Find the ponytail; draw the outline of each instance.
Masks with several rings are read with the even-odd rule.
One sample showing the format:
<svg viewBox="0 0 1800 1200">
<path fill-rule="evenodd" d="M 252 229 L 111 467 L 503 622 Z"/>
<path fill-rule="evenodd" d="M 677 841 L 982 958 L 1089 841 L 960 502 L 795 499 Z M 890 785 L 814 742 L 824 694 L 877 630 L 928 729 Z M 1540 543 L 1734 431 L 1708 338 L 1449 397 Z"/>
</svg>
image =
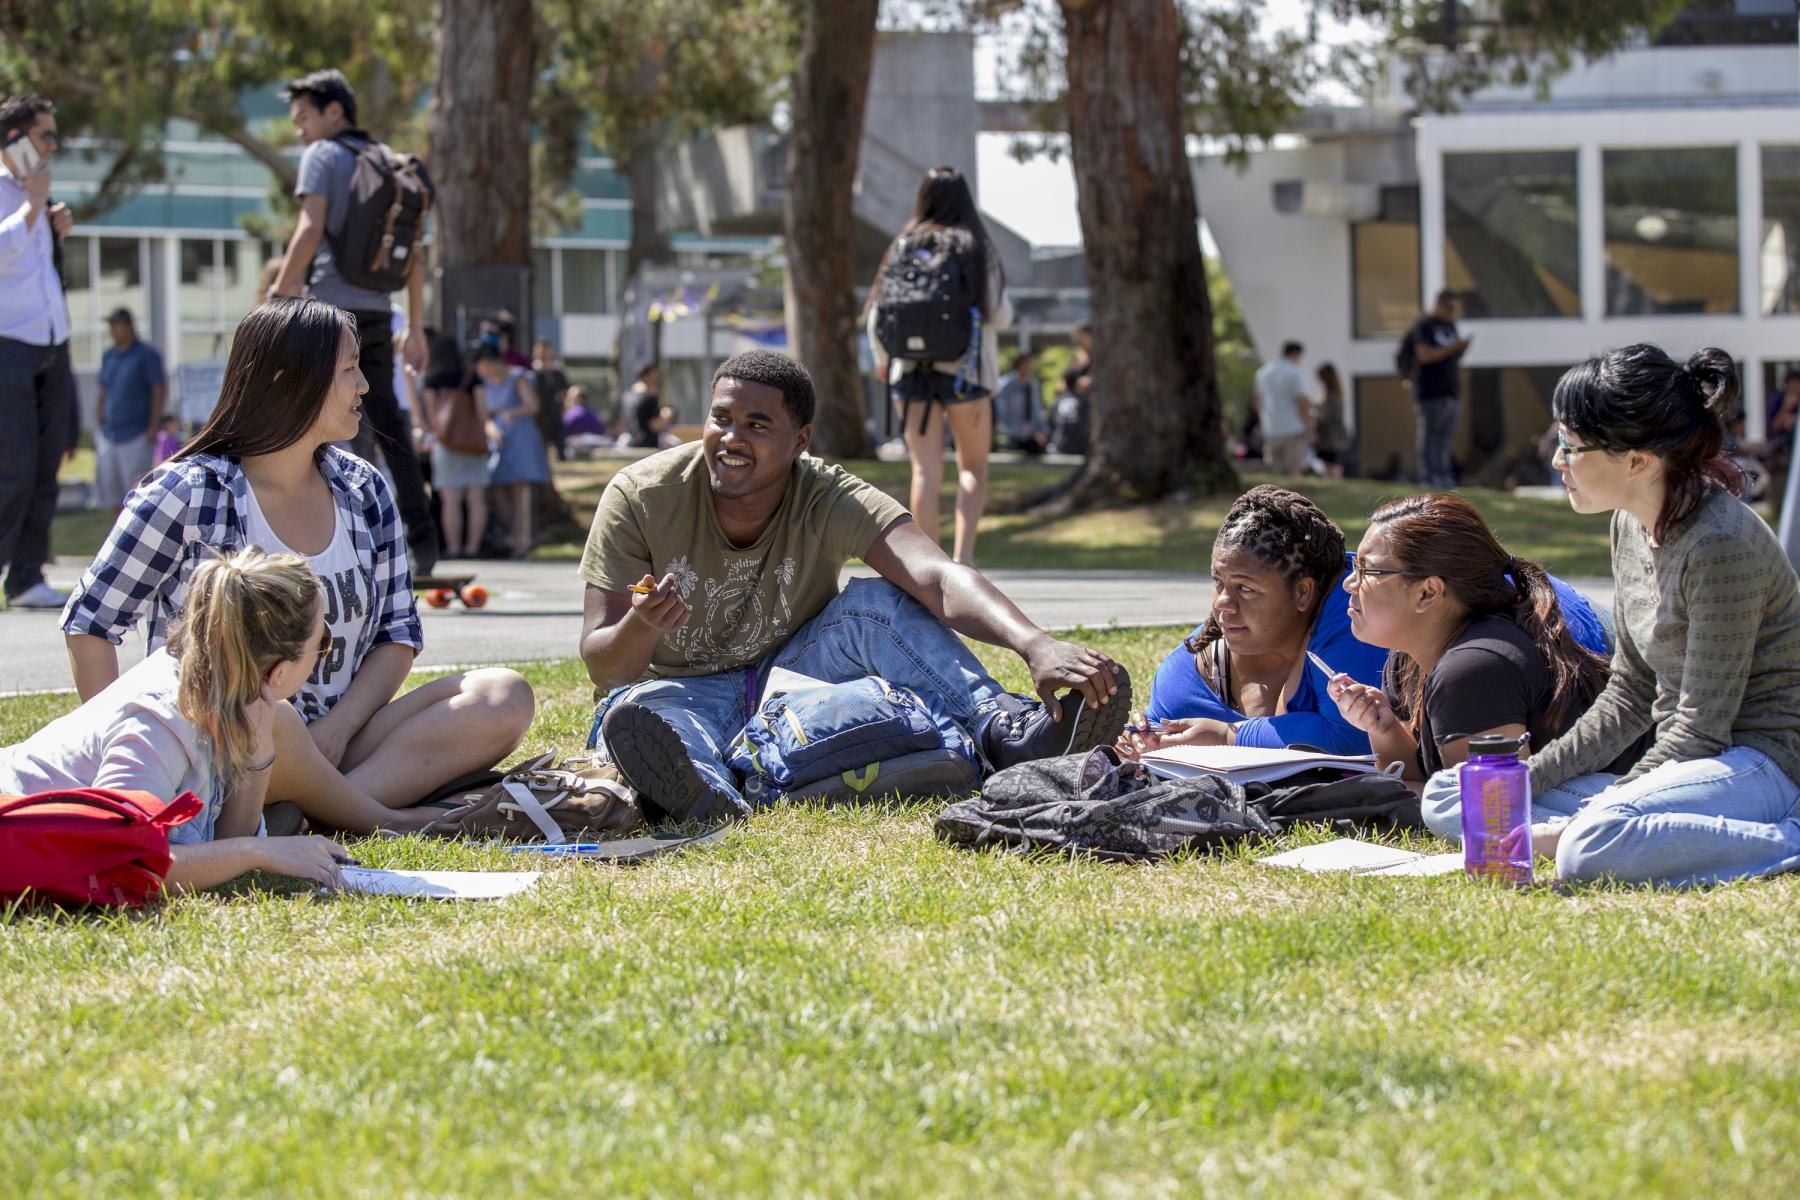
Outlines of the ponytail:
<svg viewBox="0 0 1800 1200">
<path fill-rule="evenodd" d="M 1542 566 L 1533 561 L 1514 558 L 1509 560 L 1517 598 L 1511 613 L 1513 620 L 1539 650 L 1551 675 L 1552 691 L 1548 715 L 1552 726 L 1563 727 L 1571 716 L 1585 709 L 1602 690 L 1608 671 L 1608 660 L 1579 643 L 1570 631 L 1553 583 Z"/>
<path fill-rule="evenodd" d="M 168 640 L 168 650 L 179 662 L 178 708 L 203 732 L 217 766 L 234 789 L 255 757 L 255 736 L 248 710 L 260 697 L 267 672 L 278 663 L 298 659 L 307 652 L 320 601 L 319 582 L 305 559 L 291 555 L 272 555 L 250 547 L 203 563 L 193 574 L 179 621 Z"/>
</svg>

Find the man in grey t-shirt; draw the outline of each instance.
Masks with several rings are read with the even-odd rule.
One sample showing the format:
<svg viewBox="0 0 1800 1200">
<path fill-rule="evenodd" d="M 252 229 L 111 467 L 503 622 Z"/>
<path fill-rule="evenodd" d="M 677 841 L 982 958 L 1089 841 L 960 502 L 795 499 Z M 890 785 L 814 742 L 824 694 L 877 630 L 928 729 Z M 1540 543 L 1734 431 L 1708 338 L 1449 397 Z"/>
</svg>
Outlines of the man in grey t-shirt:
<svg viewBox="0 0 1800 1200">
<path fill-rule="evenodd" d="M 341 139 L 373 140 L 355 127 L 356 100 L 347 81 L 340 71 L 326 69 L 292 81 L 284 88 L 291 116 L 304 146 L 295 191 L 302 210 L 270 296 L 312 296 L 346 310 L 355 318 L 361 348 L 360 365 L 370 387 L 363 399 L 365 419 L 352 448 L 364 458 L 372 459 L 377 445 L 388 463 L 416 574 L 429 574 L 437 560 L 437 532 L 427 503 L 422 474 L 409 423 L 396 397 L 390 296 L 355 286 L 345 280 L 334 262 L 330 239 L 343 231 L 349 207 L 349 191 L 358 153 Z M 423 371 L 427 354 L 424 329 L 422 269 L 417 258 L 407 280 L 407 327 L 403 342 L 405 362 Z"/>
<path fill-rule="evenodd" d="M 1263 458 L 1270 468 L 1284 476 L 1303 475 L 1309 456 L 1313 415 L 1311 402 L 1306 392 L 1306 379 L 1299 365 L 1304 352 L 1300 342 L 1290 341 L 1283 345 L 1280 357 L 1265 364 L 1255 373 L 1254 388 L 1263 441 Z"/>
</svg>

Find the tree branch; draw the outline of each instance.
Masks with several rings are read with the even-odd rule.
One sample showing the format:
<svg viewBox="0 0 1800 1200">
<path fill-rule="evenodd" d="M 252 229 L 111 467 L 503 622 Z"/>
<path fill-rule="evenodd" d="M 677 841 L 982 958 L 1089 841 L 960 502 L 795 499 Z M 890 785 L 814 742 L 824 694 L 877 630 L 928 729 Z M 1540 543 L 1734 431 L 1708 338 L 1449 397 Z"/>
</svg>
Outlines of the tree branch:
<svg viewBox="0 0 1800 1200">
<path fill-rule="evenodd" d="M 253 136 L 240 126 L 229 126 L 215 121 L 205 114 L 184 108 L 175 108 L 170 115 L 193 121 L 205 131 L 230 141 L 267 167 L 287 189 L 291 190 L 297 181 L 297 166 L 274 147 Z"/>
</svg>

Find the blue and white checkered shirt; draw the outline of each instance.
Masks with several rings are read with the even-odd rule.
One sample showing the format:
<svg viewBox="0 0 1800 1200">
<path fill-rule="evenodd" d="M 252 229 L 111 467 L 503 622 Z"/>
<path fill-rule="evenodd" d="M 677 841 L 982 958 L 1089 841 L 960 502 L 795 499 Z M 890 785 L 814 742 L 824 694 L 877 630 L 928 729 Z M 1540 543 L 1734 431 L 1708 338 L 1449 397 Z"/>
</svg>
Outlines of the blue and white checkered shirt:
<svg viewBox="0 0 1800 1200">
<path fill-rule="evenodd" d="M 149 651 L 159 648 L 178 615 L 193 571 L 217 549 L 228 553 L 246 545 L 243 516 L 249 484 L 238 461 L 209 454 L 170 460 L 128 494 L 123 511 L 63 612 L 64 633 L 100 636 L 116 644 L 144 617 Z M 422 650 L 422 632 L 411 584 L 402 527 L 385 480 L 364 460 L 331 446 L 319 457 L 319 469 L 331 491 L 360 561 L 373 578 L 378 603 L 375 618 L 366 623 L 351 662 L 353 672 L 375 646 L 390 642 Z M 308 723 L 324 713 L 302 710 Z"/>
</svg>

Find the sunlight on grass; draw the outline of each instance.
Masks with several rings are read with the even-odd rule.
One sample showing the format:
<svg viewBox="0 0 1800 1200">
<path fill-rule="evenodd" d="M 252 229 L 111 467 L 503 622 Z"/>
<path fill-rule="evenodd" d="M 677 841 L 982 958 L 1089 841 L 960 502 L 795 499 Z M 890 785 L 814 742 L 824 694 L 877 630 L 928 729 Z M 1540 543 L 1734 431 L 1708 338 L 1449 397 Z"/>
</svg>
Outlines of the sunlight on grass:
<svg viewBox="0 0 1800 1200">
<path fill-rule="evenodd" d="M 368 898 L 319 899 L 291 882 L 258 877 L 136 917 L 32 913 L 0 923 L 1 1195 L 837 1195 L 1664 1196 L 1785 1194 L 1800 1181 L 1800 1033 L 1780 1017 L 1800 991 L 1800 886 L 1793 878 L 1680 894 L 1604 889 L 1514 892 L 1443 879 L 1319 878 L 1257 866 L 1260 847 L 1139 867 L 951 850 L 932 836 L 929 806 L 780 809 L 740 825 L 719 848 L 629 869 L 553 864 L 537 890 L 500 904 L 436 905 Z M 541 711 L 527 750 L 580 745 L 591 709 L 582 669 L 572 661 L 528 666 Z M 496 849 L 407 839 L 358 841 L 354 853 L 372 865 L 457 868 L 517 866 Z M 1180 629 L 1084 633 L 1144 680 Z M 0 743 L 15 741 L 72 704 L 68 696 L 0 699 Z M 1003 652 L 979 650 L 1010 687 L 1024 685 L 1023 667 Z"/>
</svg>

